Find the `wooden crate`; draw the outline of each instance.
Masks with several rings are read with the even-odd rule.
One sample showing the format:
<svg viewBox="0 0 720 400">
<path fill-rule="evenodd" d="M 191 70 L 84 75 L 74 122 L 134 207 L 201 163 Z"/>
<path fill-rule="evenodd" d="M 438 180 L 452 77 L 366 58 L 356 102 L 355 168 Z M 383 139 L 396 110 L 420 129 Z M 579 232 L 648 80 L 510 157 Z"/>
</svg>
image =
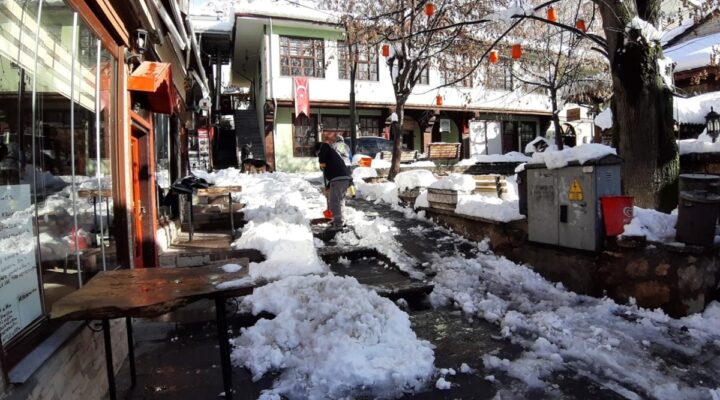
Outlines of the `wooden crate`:
<svg viewBox="0 0 720 400">
<path fill-rule="evenodd" d="M 441 209 L 454 211 L 456 207 L 458 200 L 458 192 L 454 190 L 440 189 L 428 188 L 428 201 L 431 208 Z"/>
<path fill-rule="evenodd" d="M 428 160 L 433 161 L 442 161 L 457 160 L 460 155 L 460 143 L 430 143 L 428 146 Z"/>
</svg>

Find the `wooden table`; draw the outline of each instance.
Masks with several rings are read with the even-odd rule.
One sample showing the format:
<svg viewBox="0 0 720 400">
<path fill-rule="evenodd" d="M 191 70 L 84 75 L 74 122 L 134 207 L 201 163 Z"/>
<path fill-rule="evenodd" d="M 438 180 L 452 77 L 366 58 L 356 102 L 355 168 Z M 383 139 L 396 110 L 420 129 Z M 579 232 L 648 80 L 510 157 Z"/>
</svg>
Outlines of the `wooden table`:
<svg viewBox="0 0 720 400">
<path fill-rule="evenodd" d="M 232 194 L 242 192 L 242 186 L 213 186 L 211 187 L 198 189 L 195 195 L 204 197 L 211 196 L 222 196 L 227 195 L 229 202 L 230 226 L 230 234 L 232 239 L 234 232 L 234 218 Z M 189 215 L 190 217 L 189 226 L 190 230 L 189 235 L 189 241 L 192 241 L 194 232 L 192 195 L 189 196 L 190 202 L 190 211 Z"/>
<path fill-rule="evenodd" d="M 52 307 L 51 318 L 69 320 L 101 320 L 104 338 L 106 363 L 110 400 L 116 400 L 116 391 L 112 357 L 112 348 L 109 324 L 110 319 L 125 318 L 126 322 L 131 379 L 132 384 L 136 384 L 136 378 L 132 324 L 132 317 L 156 317 L 200 299 L 214 299 L 216 308 L 217 330 L 225 395 L 225 399 L 232 399 L 231 364 L 225 303 L 225 299 L 251 294 L 254 288 L 254 284 L 247 274 L 247 266 L 238 272 L 228 273 L 216 266 L 185 268 L 163 268 L 120 270 L 100 272 L 84 286 L 59 300 Z M 219 289 L 219 284 L 247 277 L 247 283 L 234 287 Z"/>
</svg>

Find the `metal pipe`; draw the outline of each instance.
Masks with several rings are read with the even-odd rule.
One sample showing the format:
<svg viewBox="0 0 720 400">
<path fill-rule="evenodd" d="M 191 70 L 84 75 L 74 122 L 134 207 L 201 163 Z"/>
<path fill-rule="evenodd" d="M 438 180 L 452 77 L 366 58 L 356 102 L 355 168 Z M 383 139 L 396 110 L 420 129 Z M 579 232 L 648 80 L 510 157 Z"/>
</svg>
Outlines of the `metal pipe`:
<svg viewBox="0 0 720 400">
<path fill-rule="evenodd" d="M 163 5 L 156 0 L 151 0 L 150 2 L 155 8 L 158 13 L 165 24 L 170 35 L 171 39 L 174 39 L 180 50 L 184 50 L 186 46 L 185 45 L 185 40 L 183 40 L 177 29 L 170 16 L 165 9 Z"/>
<path fill-rule="evenodd" d="M 101 108 L 101 93 L 100 89 L 101 85 L 101 54 L 102 48 L 100 40 L 96 40 L 97 45 L 96 58 L 96 88 L 95 92 L 96 102 L 95 120 L 96 136 L 96 176 L 98 192 L 97 198 L 94 203 L 100 203 L 100 242 L 103 272 L 107 270 L 106 259 L 104 235 L 104 225 L 102 215 L 102 191 L 103 189 L 101 177 L 102 174 L 101 169 L 101 120 L 100 116 L 102 111 Z M 109 217 L 109 210 L 106 209 L 106 213 Z"/>
<path fill-rule="evenodd" d="M 70 152 L 71 158 L 71 195 L 73 212 L 74 230 L 73 235 L 74 249 L 76 260 L 76 264 L 78 279 L 78 287 L 82 287 L 82 273 L 80 256 L 78 246 L 79 231 L 77 213 L 77 192 L 75 162 L 75 75 L 78 41 L 78 13 L 74 11 L 73 16 L 72 39 L 72 53 L 70 85 L 70 147 L 73 151 Z"/>
<path fill-rule="evenodd" d="M 114 366 L 112 354 L 112 347 L 109 320 L 103 318 L 102 323 L 103 337 L 104 341 L 106 365 L 106 369 L 108 384 L 108 392 L 110 400 L 116 400 L 116 388 L 114 372 Z"/>
</svg>

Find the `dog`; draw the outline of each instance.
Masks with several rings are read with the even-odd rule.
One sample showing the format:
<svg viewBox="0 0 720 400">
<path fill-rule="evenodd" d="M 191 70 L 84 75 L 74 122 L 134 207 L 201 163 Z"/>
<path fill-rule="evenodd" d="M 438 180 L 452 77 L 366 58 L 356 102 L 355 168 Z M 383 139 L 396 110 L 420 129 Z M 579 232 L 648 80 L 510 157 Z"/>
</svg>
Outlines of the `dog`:
<svg viewBox="0 0 720 400">
<path fill-rule="evenodd" d="M 270 165 L 266 161 L 258 159 L 254 159 L 251 149 L 253 144 L 244 144 L 241 148 L 241 163 L 242 167 L 241 171 L 247 173 L 259 173 L 272 172 Z"/>
</svg>

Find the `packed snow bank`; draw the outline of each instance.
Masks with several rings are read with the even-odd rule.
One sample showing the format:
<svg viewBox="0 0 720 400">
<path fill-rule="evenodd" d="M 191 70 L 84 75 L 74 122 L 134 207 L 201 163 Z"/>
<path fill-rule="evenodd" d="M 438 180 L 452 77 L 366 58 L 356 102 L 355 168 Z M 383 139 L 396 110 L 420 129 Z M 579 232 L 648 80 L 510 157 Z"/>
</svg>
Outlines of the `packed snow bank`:
<svg viewBox="0 0 720 400">
<path fill-rule="evenodd" d="M 411 171 L 404 171 L 396 175 L 395 182 L 400 192 L 420 187 L 428 187 L 437 181 L 437 179 L 433 174 L 433 173 L 427 170 L 415 170 Z"/>
<path fill-rule="evenodd" d="M 359 179 L 368 178 L 373 178 L 378 176 L 376 170 L 370 167 L 357 167 L 353 170 L 352 175 L 353 180 Z"/>
<path fill-rule="evenodd" d="M 709 356 L 708 352 L 716 353 L 720 342 L 720 322 L 718 305 L 710 305 L 704 314 L 677 319 L 672 319 L 660 311 L 643 310 L 633 305 L 620 305 L 609 299 L 598 299 L 570 292 L 561 285 L 547 281 L 531 269 L 494 255 L 479 253 L 476 259 L 458 257 L 438 257 L 431 265 L 437 273 L 430 301 L 437 307 L 453 304 L 469 315 L 479 317 L 498 325 L 502 336 L 526 349 L 516 360 L 505 360 L 491 356 L 483 358 L 486 370 L 502 369 L 534 389 L 542 388 L 552 394 L 554 390 L 549 382 L 556 376 L 553 371 L 578 371 L 591 380 L 625 397 L 632 398 L 682 399 L 710 399 L 718 384 L 712 380 L 701 383 L 696 378 L 698 373 L 703 375 L 714 369 L 711 364 L 701 368 L 703 372 L 688 367 L 687 361 Z M 676 356 L 660 357 L 659 353 Z"/>
<path fill-rule="evenodd" d="M 705 129 L 702 134 L 699 135 L 697 139 L 692 139 L 678 140 L 679 155 L 695 153 L 716 153 L 720 152 L 720 141 L 712 142 L 712 138 L 707 134 Z"/>
<path fill-rule="evenodd" d="M 519 214 L 518 200 L 504 200 L 499 198 L 480 195 L 472 195 L 468 196 L 460 197 L 456 206 L 455 213 L 465 215 L 483 218 L 489 220 L 503 222 L 508 222 L 516 220 L 524 219 L 523 215 Z"/>
<path fill-rule="evenodd" d="M 530 164 L 545 164 L 548 169 L 555 169 L 565 167 L 571 162 L 577 161 L 581 164 L 593 159 L 597 159 L 609 155 L 613 155 L 617 154 L 614 148 L 601 144 L 591 144 L 582 145 L 572 148 L 568 148 L 561 151 L 547 151 L 539 153 L 534 153 Z"/>
<path fill-rule="evenodd" d="M 519 152 L 509 152 L 505 154 L 476 155 L 475 155 L 470 158 L 462 160 L 455 165 L 462 166 L 471 166 L 480 163 L 489 163 L 512 162 L 527 162 L 531 158 Z"/>
<path fill-rule="evenodd" d="M 476 182 L 472 176 L 468 175 L 453 173 L 437 181 L 429 186 L 430 188 L 448 190 L 453 190 L 466 193 L 475 190 L 476 186 Z"/>
<path fill-rule="evenodd" d="M 644 236 L 648 241 L 669 242 L 674 242 L 676 233 L 675 227 L 677 222 L 677 215 L 667 214 L 654 210 L 634 207 L 633 212 L 633 218 L 631 222 L 624 227 L 624 233 L 620 236 Z"/>
<path fill-rule="evenodd" d="M 292 399 L 316 399 L 354 397 L 391 398 L 422 389 L 429 383 L 434 371 L 434 356 L 431 343 L 418 339 L 413 331 L 407 314 L 403 312 L 391 301 L 362 286 L 352 277 L 323 276 L 291 277 L 257 289 L 242 301 L 256 315 L 263 311 L 277 315 L 273 320 L 262 319 L 253 326 L 242 330 L 242 334 L 233 341 L 232 361 L 235 365 L 247 367 L 256 381 L 273 370 L 281 372 L 271 390 L 263 394 L 268 398 L 279 395 Z"/>
<path fill-rule="evenodd" d="M 390 204 L 395 204 L 399 203 L 398 190 L 397 185 L 393 182 L 384 182 L 372 184 L 366 183 L 361 180 L 354 181 L 357 191 L 357 195 L 367 200 L 376 202 L 377 203 L 384 202 Z"/>
<path fill-rule="evenodd" d="M 239 249 L 257 249 L 265 255 L 266 260 L 260 263 L 250 263 L 249 275 L 255 280 L 274 280 L 289 276 L 328 272 L 328 267 L 317 255 L 311 230 L 308 226 L 286 222 L 280 219 L 272 219 L 266 222 L 257 223 L 253 221 L 248 222 L 244 229 L 241 237 L 233 243 L 233 247 Z"/>
<path fill-rule="evenodd" d="M 432 168 L 436 167 L 436 164 L 432 161 L 426 160 L 422 160 L 424 161 L 416 161 L 412 163 L 406 164 L 402 164 L 401 163 L 400 168 L 411 168 L 409 167 L 416 168 Z"/>
</svg>

